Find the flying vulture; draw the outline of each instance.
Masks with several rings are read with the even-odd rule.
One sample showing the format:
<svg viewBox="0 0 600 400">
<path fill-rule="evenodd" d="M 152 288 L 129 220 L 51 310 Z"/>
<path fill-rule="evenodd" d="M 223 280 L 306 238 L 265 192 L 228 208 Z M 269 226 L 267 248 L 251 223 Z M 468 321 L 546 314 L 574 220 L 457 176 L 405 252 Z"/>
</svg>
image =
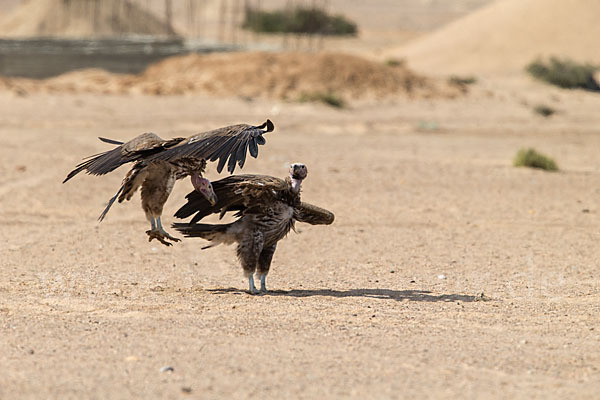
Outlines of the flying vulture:
<svg viewBox="0 0 600 400">
<path fill-rule="evenodd" d="M 98 138 L 104 142 L 117 145 L 114 149 L 89 157 L 79 164 L 67 176 L 63 184 L 82 171 L 94 175 L 104 175 L 124 164 L 132 162 L 133 166 L 126 175 L 119 190 L 110 200 L 99 218 L 101 222 L 116 199 L 120 202 L 130 199 L 141 185 L 142 207 L 151 226 L 150 230 L 146 231 L 150 241 L 155 238 L 165 245 L 170 246 L 170 241 L 180 241 L 163 230 L 161 219 L 163 207 L 169 196 L 176 180 L 190 176 L 192 184 L 197 192 L 211 204 L 216 204 L 217 198 L 210 181 L 202 176 L 208 161 L 213 162 L 218 160 L 217 170 L 220 174 L 227 163 L 227 171 L 234 173 L 236 163 L 241 169 L 245 163 L 247 151 L 256 159 L 258 152 L 258 146 L 267 143 L 262 135 L 274 130 L 274 124 L 269 120 L 259 126 L 253 126 L 245 124 L 233 125 L 202 133 L 186 138 L 177 138 L 165 140 L 153 133 L 144 133 L 125 143 L 105 138 Z"/>
<path fill-rule="evenodd" d="M 253 294 L 259 293 L 254 284 L 254 273 L 260 278 L 261 285 L 260 292 L 266 293 L 266 278 L 278 241 L 285 237 L 289 231 L 294 229 L 295 221 L 308 223 L 313 225 L 330 224 L 334 221 L 334 214 L 329 211 L 300 201 L 300 184 L 307 176 L 306 165 L 297 163 L 290 166 L 290 176 L 284 179 L 260 175 L 235 175 L 213 182 L 213 188 L 219 200 L 214 205 L 195 192 L 186 195 L 188 202 L 176 212 L 175 217 L 186 218 L 195 214 L 190 223 L 176 223 L 172 226 L 187 237 L 200 237 L 213 243 L 202 249 L 212 247 L 216 245 L 237 243 L 237 254 L 245 274 L 249 281 L 249 291 Z M 221 216 L 230 211 L 234 211 L 239 219 L 229 224 L 201 224 L 195 223 L 210 214 L 217 214 Z"/>
</svg>

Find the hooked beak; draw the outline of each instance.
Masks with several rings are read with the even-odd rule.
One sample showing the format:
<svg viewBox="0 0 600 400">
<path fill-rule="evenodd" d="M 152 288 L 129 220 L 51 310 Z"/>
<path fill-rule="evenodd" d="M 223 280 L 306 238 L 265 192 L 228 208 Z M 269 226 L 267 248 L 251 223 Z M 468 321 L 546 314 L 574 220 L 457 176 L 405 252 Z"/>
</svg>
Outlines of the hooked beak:
<svg viewBox="0 0 600 400">
<path fill-rule="evenodd" d="M 215 205 L 217 201 L 217 197 L 212 185 L 208 179 L 201 177 L 197 175 L 193 175 L 191 178 L 192 183 L 196 191 L 197 191 L 203 195 L 211 205 L 211 207 Z"/>
<path fill-rule="evenodd" d="M 211 185 L 208 186 L 200 189 L 199 191 L 208 201 L 211 205 L 211 206 L 215 206 L 217 202 L 217 197 Z"/>
</svg>

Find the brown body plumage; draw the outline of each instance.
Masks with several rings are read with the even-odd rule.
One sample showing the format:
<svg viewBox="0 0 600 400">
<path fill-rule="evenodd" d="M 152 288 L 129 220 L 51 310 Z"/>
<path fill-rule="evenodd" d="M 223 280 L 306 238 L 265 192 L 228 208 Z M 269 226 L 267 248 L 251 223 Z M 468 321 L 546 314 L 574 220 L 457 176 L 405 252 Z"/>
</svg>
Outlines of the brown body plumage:
<svg viewBox="0 0 600 400">
<path fill-rule="evenodd" d="M 210 182 L 202 177 L 208 161 L 218 161 L 217 169 L 220 173 L 226 164 L 229 172 L 233 174 L 236 164 L 242 169 L 248 150 L 253 158 L 258 156 L 258 146 L 266 143 L 262 135 L 275 129 L 271 121 L 267 120 L 264 124 L 257 126 L 242 124 L 230 126 L 184 138 L 165 140 L 153 133 L 145 133 L 125 143 L 103 138 L 99 138 L 105 142 L 118 145 L 114 149 L 88 158 L 69 173 L 63 184 L 82 171 L 95 175 L 103 175 L 127 163 L 135 163 L 126 175 L 119 190 L 111 199 L 99 218 L 101 220 L 105 217 L 115 200 L 120 201 L 129 200 L 141 186 L 142 207 L 152 227 L 147 233 L 150 241 L 155 238 L 165 245 L 171 245 L 165 239 L 179 241 L 162 229 L 161 218 L 163 207 L 169 196 L 176 180 L 191 176 L 195 189 L 209 201 L 215 203 L 216 197 Z"/>
<path fill-rule="evenodd" d="M 327 210 L 300 201 L 300 183 L 306 176 L 306 167 L 302 164 L 293 164 L 290 170 L 290 177 L 283 179 L 259 175 L 236 175 L 214 182 L 213 186 L 219 199 L 215 205 L 211 205 L 194 191 L 185 198 L 189 201 L 176 212 L 175 217 L 184 218 L 194 215 L 189 224 L 177 223 L 172 226 L 188 237 L 201 237 L 211 242 L 210 247 L 219 244 L 230 244 L 237 243 L 237 254 L 245 274 L 249 281 L 250 292 L 256 293 L 253 276 L 255 272 L 261 279 L 261 291 L 266 291 L 265 282 L 278 241 L 284 238 L 293 227 L 296 221 L 314 224 L 332 224 L 335 215 Z M 201 224 L 195 223 L 204 217 L 215 213 L 221 215 L 234 210 L 239 219 L 229 224 Z"/>
</svg>

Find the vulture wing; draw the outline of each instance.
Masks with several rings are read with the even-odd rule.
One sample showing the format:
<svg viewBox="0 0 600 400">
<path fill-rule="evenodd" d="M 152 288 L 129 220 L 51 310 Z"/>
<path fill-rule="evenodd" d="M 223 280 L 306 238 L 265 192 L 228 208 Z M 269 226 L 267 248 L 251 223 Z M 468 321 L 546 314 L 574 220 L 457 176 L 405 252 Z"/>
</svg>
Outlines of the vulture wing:
<svg viewBox="0 0 600 400">
<path fill-rule="evenodd" d="M 76 168 L 68 174 L 63 183 L 65 183 L 79 173 L 85 170 L 88 174 L 97 175 L 103 175 L 112 171 L 123 164 L 140 160 L 154 154 L 162 152 L 184 140 L 184 138 L 177 138 L 169 140 L 164 140 L 153 133 L 144 133 L 125 143 L 105 138 L 100 138 L 101 141 L 119 146 L 111 150 L 91 156 L 76 166 Z"/>
<path fill-rule="evenodd" d="M 172 161 L 184 158 L 200 158 L 209 161 L 218 161 L 217 170 L 219 174 L 227 163 L 227 169 L 231 174 L 235 171 L 236 162 L 241 169 L 246 161 L 247 150 L 254 159 L 258 156 L 258 146 L 266 143 L 263 135 L 274 130 L 274 124 L 269 120 L 259 126 L 253 126 L 245 124 L 234 125 L 195 135 L 184 140 L 168 150 L 155 155 L 150 159 L 156 159 Z"/>
<path fill-rule="evenodd" d="M 246 210 L 251 206 L 253 208 L 259 206 L 266 205 L 276 197 L 278 193 L 289 188 L 289 184 L 285 180 L 269 176 L 259 175 L 233 175 L 211 183 L 218 199 L 215 205 L 211 206 L 204 196 L 196 191 L 190 193 L 186 196 L 187 202 L 175 213 L 175 217 L 183 219 L 191 216 L 195 214 L 190 222 L 194 223 L 211 214 L 219 213 L 221 218 L 226 212 L 233 211 L 238 211 L 242 212 Z"/>
<path fill-rule="evenodd" d="M 328 225 L 333 223 L 335 217 L 333 213 L 327 210 L 311 204 L 302 202 L 294 208 L 294 219 L 299 222 L 303 222 L 308 223 L 312 225 L 322 225 L 320 224 Z"/>
</svg>

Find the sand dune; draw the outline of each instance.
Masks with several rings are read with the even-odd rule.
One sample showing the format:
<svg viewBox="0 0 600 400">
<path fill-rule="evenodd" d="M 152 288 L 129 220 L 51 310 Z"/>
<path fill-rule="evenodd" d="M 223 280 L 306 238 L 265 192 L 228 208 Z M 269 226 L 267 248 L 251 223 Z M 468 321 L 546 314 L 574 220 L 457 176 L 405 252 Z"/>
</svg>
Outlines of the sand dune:
<svg viewBox="0 0 600 400">
<path fill-rule="evenodd" d="M 553 55 L 567 57 L 584 62 L 600 62 L 600 53 L 594 50 L 597 46 L 600 29 L 597 18 L 600 13 L 600 2 L 585 0 L 499 0 L 430 34 L 404 46 L 387 50 L 387 56 L 404 57 L 408 60 L 409 65 L 419 71 L 438 74 L 467 74 L 510 73 L 521 70 L 528 63 L 537 57 Z"/>
</svg>

